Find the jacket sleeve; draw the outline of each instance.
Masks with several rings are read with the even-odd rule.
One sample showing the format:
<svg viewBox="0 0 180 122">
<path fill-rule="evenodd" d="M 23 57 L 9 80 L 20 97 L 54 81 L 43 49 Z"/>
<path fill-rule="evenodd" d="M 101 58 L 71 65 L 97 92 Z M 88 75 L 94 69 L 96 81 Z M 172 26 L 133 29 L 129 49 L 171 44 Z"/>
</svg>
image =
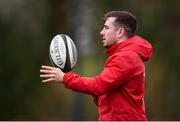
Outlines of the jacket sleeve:
<svg viewBox="0 0 180 122">
<path fill-rule="evenodd" d="M 67 88 L 80 92 L 86 93 L 94 96 L 98 96 L 110 91 L 118 87 L 128 80 L 131 76 L 132 74 L 132 70 L 131 70 L 133 65 L 132 62 L 132 58 L 126 55 L 122 56 L 114 56 L 112 57 L 106 62 L 104 70 L 98 76 L 94 77 L 82 77 L 79 75 L 71 72 L 64 75 L 64 83 L 66 87 Z"/>
</svg>

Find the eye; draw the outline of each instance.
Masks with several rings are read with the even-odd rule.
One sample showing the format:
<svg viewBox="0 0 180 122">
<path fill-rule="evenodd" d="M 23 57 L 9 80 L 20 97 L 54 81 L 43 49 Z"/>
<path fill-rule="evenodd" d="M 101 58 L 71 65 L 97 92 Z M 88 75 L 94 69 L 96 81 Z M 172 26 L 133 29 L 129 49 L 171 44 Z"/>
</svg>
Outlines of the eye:
<svg viewBox="0 0 180 122">
<path fill-rule="evenodd" d="M 108 29 L 110 28 L 106 25 L 104 25 L 105 30 L 106 29 Z"/>
</svg>

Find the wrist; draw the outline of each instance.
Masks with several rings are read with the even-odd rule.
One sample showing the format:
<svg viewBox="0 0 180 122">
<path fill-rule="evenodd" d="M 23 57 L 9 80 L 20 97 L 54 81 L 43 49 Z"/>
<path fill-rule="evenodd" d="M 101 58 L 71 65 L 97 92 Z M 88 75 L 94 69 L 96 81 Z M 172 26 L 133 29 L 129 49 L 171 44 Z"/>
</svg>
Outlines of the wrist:
<svg viewBox="0 0 180 122">
<path fill-rule="evenodd" d="M 63 83 L 64 79 L 65 72 L 64 74 L 62 71 L 61 76 L 59 80 L 60 83 Z"/>
</svg>

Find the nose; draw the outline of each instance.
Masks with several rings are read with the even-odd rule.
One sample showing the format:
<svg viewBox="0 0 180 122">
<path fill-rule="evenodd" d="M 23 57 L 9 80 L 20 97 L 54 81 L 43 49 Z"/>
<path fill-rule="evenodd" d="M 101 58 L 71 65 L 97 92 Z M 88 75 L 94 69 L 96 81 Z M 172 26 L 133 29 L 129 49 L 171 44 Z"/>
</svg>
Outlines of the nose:
<svg viewBox="0 0 180 122">
<path fill-rule="evenodd" d="M 102 29 L 100 33 L 100 34 L 102 37 L 104 33 L 104 29 Z"/>
</svg>

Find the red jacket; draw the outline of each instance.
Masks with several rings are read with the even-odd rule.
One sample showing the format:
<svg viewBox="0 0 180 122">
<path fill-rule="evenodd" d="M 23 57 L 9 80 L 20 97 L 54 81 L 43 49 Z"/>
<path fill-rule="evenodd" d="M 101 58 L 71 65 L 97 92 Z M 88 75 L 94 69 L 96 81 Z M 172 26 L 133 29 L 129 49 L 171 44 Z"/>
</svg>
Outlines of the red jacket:
<svg viewBox="0 0 180 122">
<path fill-rule="evenodd" d="M 152 52 L 152 47 L 150 43 L 138 36 L 133 37 L 115 45 L 106 50 L 106 53 L 110 55 L 105 64 L 104 69 L 98 76 L 92 77 L 81 77 L 80 75 L 70 72 L 65 74 L 64 79 L 64 83 L 67 88 L 92 95 L 97 103 L 99 114 L 99 120 L 146 120 L 145 107 L 144 103 L 145 87 L 145 67 L 143 62 L 148 60 L 151 56 Z"/>
</svg>

